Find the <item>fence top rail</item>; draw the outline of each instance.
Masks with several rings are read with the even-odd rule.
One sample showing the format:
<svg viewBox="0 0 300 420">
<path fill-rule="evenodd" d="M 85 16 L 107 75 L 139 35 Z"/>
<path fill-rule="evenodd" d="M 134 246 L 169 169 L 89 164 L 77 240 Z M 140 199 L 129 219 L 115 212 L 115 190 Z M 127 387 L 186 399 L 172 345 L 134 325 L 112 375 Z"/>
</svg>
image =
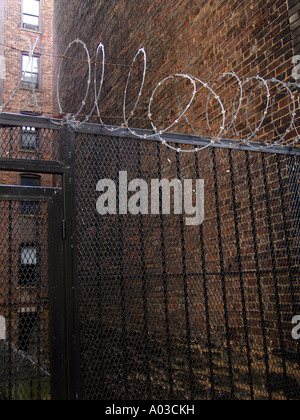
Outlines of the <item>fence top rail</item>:
<svg viewBox="0 0 300 420">
<path fill-rule="evenodd" d="M 165 140 L 169 143 L 192 145 L 196 147 L 210 145 L 210 147 L 228 149 L 228 148 L 242 151 L 251 151 L 268 153 L 300 156 L 300 148 L 274 146 L 264 149 L 261 148 L 261 144 L 257 142 L 248 142 L 249 145 L 243 144 L 238 140 L 222 138 L 222 143 L 218 143 L 211 144 L 212 139 L 208 137 L 177 133 L 165 133 L 164 136 Z M 133 138 L 132 133 L 127 128 L 121 127 L 117 130 L 115 126 L 107 127 L 115 130 L 112 132 L 108 131 L 107 128 L 97 124 L 90 124 L 86 123 L 77 129 L 78 133 L 94 135 L 100 135 L 121 138 Z M 150 141 L 160 141 L 154 136 L 154 132 L 150 130 L 140 129 L 134 129 L 138 136 L 142 137 L 147 134 L 148 138 L 151 134 L 153 137 L 146 140 Z"/>
<path fill-rule="evenodd" d="M 0 113 L 0 125 L 23 126 L 32 126 L 39 128 L 58 130 L 62 129 L 65 125 L 63 120 L 55 119 L 48 117 L 6 113 Z M 300 156 L 300 148 L 285 146 L 274 146 L 267 148 L 262 148 L 260 143 L 256 142 L 248 142 L 248 144 L 243 144 L 238 140 L 222 138 L 222 143 L 217 142 L 209 146 L 211 147 L 244 151 L 262 152 L 267 153 L 291 155 Z M 121 138 L 126 138 L 130 139 L 134 138 L 131 132 L 127 128 L 114 126 L 106 127 L 98 124 L 85 123 L 76 128 L 76 133 Z M 164 137 L 167 142 L 184 145 L 184 144 L 197 147 L 209 145 L 212 142 L 210 137 L 199 136 L 187 134 L 175 133 L 165 133 Z M 134 129 L 138 136 L 152 136 L 152 139 L 147 138 L 147 141 L 160 141 L 155 136 L 153 131 L 142 129 Z M 71 131 L 75 131 L 74 128 L 70 128 Z M 108 128 L 114 129 L 110 132 Z"/>
<path fill-rule="evenodd" d="M 0 113 L 0 125 L 23 126 L 34 126 L 35 128 L 54 129 L 59 130 L 61 127 L 61 125 L 57 123 L 51 121 L 51 119 L 47 117 L 27 115 L 23 114 L 4 113 Z"/>
</svg>

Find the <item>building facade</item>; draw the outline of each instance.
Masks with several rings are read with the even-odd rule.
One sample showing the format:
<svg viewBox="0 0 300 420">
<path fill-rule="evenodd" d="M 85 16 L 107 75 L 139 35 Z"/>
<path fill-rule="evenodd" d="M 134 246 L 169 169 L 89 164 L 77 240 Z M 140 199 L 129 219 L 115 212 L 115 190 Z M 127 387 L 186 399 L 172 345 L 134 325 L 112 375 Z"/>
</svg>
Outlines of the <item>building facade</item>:
<svg viewBox="0 0 300 420">
<path fill-rule="evenodd" d="M 1 105 L 8 102 L 20 81 L 19 89 L 16 94 L 6 107 L 4 111 L 15 113 L 30 113 L 47 115 L 52 113 L 54 92 L 53 86 L 54 74 L 53 42 L 54 36 L 54 23 L 53 19 L 54 7 L 53 0 L 21 0 L 14 2 L 3 0 L 1 4 L 1 50 L 4 63 L 1 93 Z M 28 58 L 32 49 L 32 59 Z M 34 89 L 35 95 L 31 94 Z M 20 83 L 22 75 L 24 76 Z"/>
<path fill-rule="evenodd" d="M 49 364 L 49 350 L 48 331 L 49 323 L 47 257 L 47 213 L 42 203 L 27 201 L 12 201 L 9 205 L 4 200 L 1 204 L 1 229 L 0 276 L 1 280 L 0 293 L 0 311 L 2 323 L 1 339 L 13 346 L 13 358 L 17 372 L 22 359 L 19 352 L 29 355 L 43 365 L 47 371 Z M 1 70 L 0 93 L 1 111 L 23 115 L 51 115 L 53 111 L 54 85 L 54 5 L 53 0 L 0 0 L 0 32 Z M 1 139 L 0 146 L 2 155 L 15 159 L 39 160 L 48 159 L 54 139 L 50 133 L 46 140 L 44 131 L 28 126 L 13 127 L 1 125 L 0 130 Z M 37 173 L 25 173 L 0 171 L 0 184 L 27 187 L 53 187 L 58 180 L 54 176 Z M 43 399 L 49 397 L 49 382 L 47 378 L 40 391 Z M 2 370 L 1 375 L 0 395 L 5 395 L 5 385 L 2 381 L 9 373 Z M 15 399 L 28 397 L 27 385 L 23 385 L 24 396 L 17 394 L 21 390 L 15 389 Z M 5 364 L 5 345 L 2 349 L 4 368 Z M 30 392 L 37 393 L 36 385 L 32 385 Z M 27 378 L 19 378 L 20 383 L 26 383 Z"/>
<path fill-rule="evenodd" d="M 54 91 L 54 5 L 52 0 L 20 0 L 16 2 L 8 0 L 3 0 L 0 5 L 1 15 L 1 40 L 2 74 L 0 88 L 0 97 L 3 111 L 12 113 L 30 115 L 53 115 Z M 10 156 L 36 159 L 48 153 L 40 147 L 41 142 L 39 138 L 40 133 L 32 127 L 21 127 L 18 132 L 11 136 L 12 147 L 19 156 Z M 1 173 L 1 184 L 21 185 L 22 181 L 19 174 Z M 51 186 L 53 182 L 52 178 L 40 175 L 41 180 L 36 180 L 36 185 Z"/>
</svg>

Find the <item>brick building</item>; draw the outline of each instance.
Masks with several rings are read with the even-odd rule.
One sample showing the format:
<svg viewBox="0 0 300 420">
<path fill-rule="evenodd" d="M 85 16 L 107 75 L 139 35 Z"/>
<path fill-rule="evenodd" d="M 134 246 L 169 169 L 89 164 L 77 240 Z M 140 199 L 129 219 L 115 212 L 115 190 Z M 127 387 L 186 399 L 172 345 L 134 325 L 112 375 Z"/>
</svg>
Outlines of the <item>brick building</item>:
<svg viewBox="0 0 300 420">
<path fill-rule="evenodd" d="M 57 52 L 62 54 L 69 43 L 78 37 L 86 44 L 93 60 L 99 41 L 105 45 L 107 67 L 101 106 L 103 116 L 114 116 L 104 121 L 118 126 L 122 121 L 122 102 L 124 87 L 128 73 L 128 66 L 139 48 L 144 47 L 147 53 L 148 67 L 145 90 L 139 107 L 131 121 L 131 126 L 151 128 L 149 123 L 144 122 L 151 93 L 159 81 L 169 74 L 186 73 L 207 81 L 214 80 L 226 71 L 234 72 L 242 79 L 258 75 L 266 79 L 276 77 L 284 81 L 290 81 L 293 67 L 292 58 L 296 53 L 299 37 L 298 2 L 274 1 L 259 2 L 255 0 L 246 7 L 243 2 L 226 1 L 220 3 L 188 0 L 175 3 L 126 1 L 92 4 L 56 2 Z M 61 88 L 62 104 L 64 92 L 73 91 L 72 104 L 66 98 L 65 112 L 73 112 L 83 99 L 86 86 L 82 81 L 82 76 L 87 70 L 80 61 L 75 65 L 72 60 L 64 66 L 61 77 Z M 176 99 L 168 90 L 164 90 L 156 99 L 152 118 L 161 121 L 174 121 L 177 110 L 175 106 L 166 106 L 166 99 L 172 105 Z M 187 115 L 196 128 L 201 128 L 203 121 L 203 109 L 206 99 L 199 98 Z M 134 104 L 141 75 L 137 71 L 131 75 L 136 88 L 129 89 L 128 109 Z M 235 93 L 221 86 L 217 90 L 227 110 Z M 81 46 L 74 46 L 68 51 L 69 55 L 85 59 L 85 54 Z M 273 127 L 267 122 L 260 135 L 260 140 L 267 139 L 272 133 Z M 261 109 L 254 104 L 251 113 L 251 120 L 254 125 L 261 114 Z M 192 132 L 190 128 L 183 121 L 173 127 L 173 131 Z M 94 97 L 91 93 L 81 114 L 90 109 Z M 280 118 L 277 114 L 275 120 L 285 117 L 286 112 L 280 112 Z M 260 91 L 260 106 L 264 97 L 264 92 Z M 278 109 L 287 104 L 278 103 Z M 203 135 L 208 133 L 199 130 Z M 72 78 L 68 77 L 71 70 Z M 143 64 L 139 61 L 135 64 Z"/>
<path fill-rule="evenodd" d="M 54 73 L 54 60 L 53 56 L 54 46 L 53 42 L 54 38 L 54 23 L 53 19 L 54 7 L 53 1 L 49 0 L 45 1 L 33 0 L 12 2 L 8 0 L 3 0 L 1 3 L 1 55 L 5 57 L 4 64 L 5 67 L 1 85 L 1 104 L 5 104 L 19 82 L 23 71 L 25 71 L 24 79 L 21 83 L 17 93 L 10 103 L 6 106 L 6 112 L 20 113 L 24 112 L 46 115 L 53 112 L 53 103 L 54 91 L 53 87 Z M 36 47 L 34 50 L 32 59 L 28 65 L 30 46 L 34 47 L 36 42 Z M 31 95 L 34 88 L 36 99 Z"/>
<path fill-rule="evenodd" d="M 293 47 L 295 54 L 299 54 L 300 52 L 300 22 L 299 24 L 300 16 L 300 7 L 299 2 L 293 0 L 289 0 L 288 2 L 289 14 L 289 21 L 291 26 L 292 40 Z"/>
<path fill-rule="evenodd" d="M 0 25 L 2 66 L 3 71 L 0 83 L 0 100 L 2 105 L 6 103 L 5 112 L 30 115 L 52 115 L 54 99 L 54 19 L 54 5 L 52 0 L 43 1 L 35 0 L 21 0 L 14 2 L 7 0 L 2 0 L 0 6 L 1 20 Z M 31 127 L 21 127 L 19 133 L 11 134 L 14 153 L 19 153 L 18 157 L 37 159 L 39 154 L 47 153 L 39 148 L 39 133 Z M 19 185 L 21 181 L 18 174 L 1 173 L 1 184 Z M 41 180 L 35 182 L 45 186 L 50 186 L 54 182 L 51 178 L 43 176 Z M 30 48 L 34 49 L 32 57 L 30 60 Z M 19 86 L 15 95 L 11 96 L 18 85 Z"/>
<path fill-rule="evenodd" d="M 299 371 L 282 365 L 285 351 L 295 353 L 297 347 L 290 337 L 290 320 L 295 310 L 299 312 L 298 235 L 299 204 L 297 197 L 299 163 L 296 158 L 225 150 L 206 150 L 195 156 L 164 149 L 159 154 L 152 142 L 85 135 L 77 142 L 77 191 L 79 275 L 83 394 L 90 396 L 89 389 L 93 387 L 94 397 L 125 398 L 129 395 L 144 397 L 151 387 L 155 398 L 187 398 L 187 377 L 194 378 L 194 396 L 201 398 L 213 397 L 204 391 L 213 376 L 221 398 L 234 394 L 230 380 L 236 383 L 236 398 L 247 397 L 245 374 L 248 360 L 250 383 L 254 384 L 252 397 L 263 398 L 274 391 L 278 397 L 287 397 L 285 385 L 278 385 L 278 373 L 299 384 Z M 146 121 L 149 98 L 157 83 L 169 74 L 186 73 L 210 82 L 226 71 L 233 71 L 243 78 L 256 76 L 291 81 L 292 57 L 297 53 L 299 44 L 299 7 L 296 1 L 213 1 L 191 0 L 169 1 L 73 1 L 57 0 L 56 5 L 56 48 L 59 56 L 75 38 L 85 42 L 93 60 L 99 41 L 105 45 L 107 66 L 101 101 L 103 119 L 109 124 L 120 125 L 122 121 L 122 99 L 130 64 L 137 50 L 144 46 L 148 59 L 148 74 L 141 102 L 131 121 L 131 127 L 151 128 Z M 103 218 L 96 214 L 96 184 L 102 177 L 117 180 L 118 170 L 127 170 L 130 178 L 141 177 L 149 182 L 159 176 L 166 178 L 195 178 L 195 165 L 201 179 L 205 180 L 205 220 L 201 229 L 194 227 L 185 228 L 179 216 L 138 218 L 132 216 Z M 82 46 L 73 44 L 67 54 L 80 60 L 64 60 L 60 73 L 61 102 L 64 112 L 75 112 L 81 106 L 86 90 L 87 67 Z M 176 99 L 168 89 L 157 95 L 153 113 L 163 128 L 176 118 Z M 188 117 L 195 128 L 202 128 L 206 97 L 199 99 Z M 132 69 L 133 88 L 128 92 L 128 108 L 135 103 L 142 72 Z M 289 112 L 287 102 L 279 100 L 274 107 L 276 123 L 283 125 Z M 257 124 L 265 96 L 260 92 L 251 109 L 251 121 Z M 263 141 L 276 136 L 270 120 L 263 127 L 258 140 Z M 236 91 L 229 93 L 225 84 L 217 89 L 227 105 L 232 103 Z M 179 133 L 191 134 L 191 128 L 183 122 L 172 129 Z M 81 114 L 87 114 L 93 103 L 92 87 Z M 189 307 L 191 336 L 185 337 L 187 309 Z M 266 370 L 269 382 L 265 384 L 262 375 Z M 236 123 L 244 135 L 243 121 Z M 172 378 L 178 380 L 171 392 Z M 219 122 L 213 115 L 213 125 Z M 233 186 L 233 173 L 237 178 Z M 288 266 L 291 276 L 285 273 Z"/>
<path fill-rule="evenodd" d="M 49 357 L 48 328 L 47 240 L 45 230 L 47 215 L 42 204 L 26 201 L 24 202 L 10 202 L 9 209 L 3 201 L 1 205 L 1 264 L 0 312 L 6 321 L 6 329 L 10 325 L 10 337 L 6 337 L 15 348 L 36 357 L 38 351 L 40 359 L 47 365 Z M 0 0 L 0 47 L 1 63 L 0 100 L 5 112 L 30 115 L 44 115 L 53 113 L 54 83 L 54 20 L 54 0 Z M 0 129 L 1 135 L 0 152 L 8 157 L 18 159 L 41 160 L 49 158 L 55 141 L 50 132 L 46 140 L 40 130 L 32 127 L 11 127 L 2 125 Z M 4 172 L 0 171 L 0 185 L 18 185 L 34 187 L 50 187 L 56 185 L 56 176 L 34 173 Z M 15 359 L 21 358 L 17 353 Z M 5 377 L 5 372 L 0 374 Z"/>
</svg>

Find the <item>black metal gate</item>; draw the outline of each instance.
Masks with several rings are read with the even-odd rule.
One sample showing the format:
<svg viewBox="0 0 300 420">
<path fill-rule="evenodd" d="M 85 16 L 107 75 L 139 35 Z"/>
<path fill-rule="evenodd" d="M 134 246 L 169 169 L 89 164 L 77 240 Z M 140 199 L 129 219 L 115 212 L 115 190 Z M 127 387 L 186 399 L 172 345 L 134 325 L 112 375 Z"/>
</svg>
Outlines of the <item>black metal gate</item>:
<svg viewBox="0 0 300 420">
<path fill-rule="evenodd" d="M 1 251 L 0 255 L 1 277 L 1 312 L 5 325 L 1 342 L 1 359 L 0 386 L 1 398 L 12 400 L 50 399 L 50 395 L 55 396 L 58 391 L 55 378 L 54 363 L 59 363 L 61 348 L 63 343 L 62 328 L 55 320 L 55 312 L 60 309 L 62 302 L 60 296 L 63 291 L 61 287 L 63 283 L 63 271 L 57 269 L 62 266 L 61 232 L 57 230 L 57 220 L 61 219 L 62 204 L 60 190 L 49 188 L 21 188 L 13 186 L 6 187 L 2 186 L 0 190 L 1 224 Z M 49 340 L 55 336 L 56 343 Z"/>
<path fill-rule="evenodd" d="M 0 322 L 0 399 L 17 400 L 67 399 L 71 394 L 69 382 L 73 380 L 69 370 L 75 371 L 68 353 L 68 329 L 74 317 L 67 314 L 68 296 L 73 290 L 67 283 L 72 276 L 72 270 L 70 236 L 71 228 L 67 239 L 65 232 L 67 224 L 64 219 L 70 220 L 71 175 L 68 160 L 71 152 L 67 150 L 67 140 L 61 141 L 58 127 L 36 118 L 12 116 L 2 116 L 0 130 L 0 166 L 1 174 L 0 197 Z"/>
<path fill-rule="evenodd" d="M 52 363 L 49 374 L 52 378 L 52 398 L 124 400 L 129 399 L 179 400 L 188 399 L 300 399 L 300 364 L 299 341 L 292 336 L 293 318 L 300 314 L 299 263 L 299 151 L 290 149 L 274 150 L 264 153 L 233 144 L 236 148 L 214 147 L 197 154 L 178 154 L 157 142 L 131 139 L 125 131 L 108 135 L 101 127 L 86 125 L 75 133 L 43 119 L 23 117 L 4 115 L 1 120 L 0 170 L 7 171 L 50 173 L 62 176 L 63 211 L 49 231 L 49 239 L 56 230 L 62 239 L 62 266 L 53 259 L 54 279 L 63 276 L 63 280 L 50 287 L 50 319 L 60 332 L 50 332 Z M 131 214 L 99 215 L 95 209 L 99 194 L 95 188 L 99 180 L 108 179 L 116 183 L 116 209 L 120 204 L 120 172 L 126 172 L 128 180 L 143 179 L 150 186 L 152 180 L 168 180 L 203 179 L 205 184 L 205 218 L 201 226 L 187 226 L 185 214 Z M 14 141 L 21 126 L 33 126 L 40 130 L 41 147 L 48 148 L 43 161 L 41 151 L 34 159 L 21 155 Z M 187 136 L 171 136 L 170 141 L 191 145 L 205 140 Z M 5 201 L 8 214 L 3 232 L 10 232 L 10 199 Z M 8 289 L 16 279 L 5 274 L 2 280 Z M 49 251 L 55 255 L 58 242 L 49 242 Z M 35 361 L 40 358 L 39 369 L 43 367 L 41 346 Z M 3 254 L 14 246 L 7 243 L 0 250 Z M 37 370 L 38 384 L 43 378 L 42 371 Z M 12 351 L 12 339 L 3 343 Z M 160 189 L 159 206 L 162 211 L 163 197 Z M 8 397 L 14 398 L 16 388 L 12 387 Z M 5 375 L 3 381 L 9 384 L 10 376 Z M 6 373 L 12 361 L 5 363 Z M 41 326 L 37 336 L 42 340 Z M 38 397 L 45 397 L 39 390 Z"/>
</svg>

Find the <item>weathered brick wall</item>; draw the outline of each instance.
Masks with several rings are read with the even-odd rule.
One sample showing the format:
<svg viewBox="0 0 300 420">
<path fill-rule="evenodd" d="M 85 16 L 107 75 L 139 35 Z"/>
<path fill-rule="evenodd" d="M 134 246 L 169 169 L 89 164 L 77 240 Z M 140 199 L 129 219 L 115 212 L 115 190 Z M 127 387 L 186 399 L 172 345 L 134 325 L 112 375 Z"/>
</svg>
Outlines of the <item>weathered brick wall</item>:
<svg viewBox="0 0 300 420">
<path fill-rule="evenodd" d="M 1 0 L 0 3 L 0 43 L 3 44 L 4 44 L 4 0 Z M 0 100 L 2 104 L 3 102 L 3 77 L 1 77 L 0 80 Z M 0 55 L 3 56 L 4 49 L 4 45 L 0 45 Z"/>
<path fill-rule="evenodd" d="M 38 36 L 39 39 L 35 53 L 41 56 L 41 88 L 36 93 L 36 95 L 39 106 L 38 108 L 33 100 L 30 91 L 20 88 L 16 95 L 5 111 L 17 113 L 23 111 L 41 112 L 46 115 L 53 113 L 54 77 L 54 59 L 53 55 L 54 47 L 54 24 L 53 20 L 54 10 L 54 4 L 53 0 L 43 1 L 41 9 L 41 32 L 21 29 L 21 0 L 13 1 L 9 0 L 5 0 L 4 5 L 4 35 L 3 40 L 5 45 L 4 52 L 6 55 L 6 75 L 3 88 L 3 103 L 8 100 L 11 94 L 19 82 L 21 73 L 21 51 L 28 52 L 28 42 L 24 39 L 14 44 L 17 40 L 21 37 L 29 39 L 33 45 Z M 18 50 L 12 50 L 7 54 L 8 47 L 12 45 Z"/>
<path fill-rule="evenodd" d="M 300 5 L 299 1 L 295 0 L 288 0 L 289 14 L 289 19 L 291 27 L 292 37 L 292 42 L 295 54 L 299 54 L 300 52 Z"/>
<path fill-rule="evenodd" d="M 256 398 L 268 396 L 265 375 L 267 357 L 271 374 L 282 373 L 282 348 L 295 351 L 296 345 L 291 339 L 291 319 L 294 312 L 299 310 L 299 287 L 296 272 L 298 265 L 297 221 L 299 208 L 296 196 L 300 185 L 293 175 L 300 172 L 298 159 L 256 153 L 232 152 L 232 167 L 228 150 L 207 150 L 198 154 L 199 177 L 205 180 L 205 219 L 202 229 L 202 241 L 199 227 L 184 227 L 185 260 L 183 265 L 182 223 L 179 216 L 165 216 L 162 222 L 159 216 L 140 217 L 130 216 L 99 217 L 96 212 L 96 183 L 103 178 L 116 179 L 119 170 L 128 170 L 130 180 L 140 176 L 147 181 L 160 177 L 171 179 L 178 177 L 176 152 L 161 147 L 161 171 L 155 143 L 137 140 L 78 135 L 76 155 L 77 184 L 76 191 L 78 232 L 80 321 L 81 325 L 81 363 L 84 393 L 86 397 L 124 398 L 127 368 L 128 395 L 144 398 L 147 393 L 147 352 L 149 357 L 153 393 L 156 398 L 168 398 L 168 362 L 172 359 L 176 398 L 187 398 L 189 394 L 186 299 L 184 285 L 184 264 L 186 272 L 193 367 L 198 388 L 196 393 L 199 398 L 208 398 L 210 351 L 218 389 L 227 394 L 229 387 L 228 343 L 231 348 L 238 399 L 247 396 L 247 347 L 246 320 Z M 151 91 L 168 73 L 185 72 L 209 81 L 225 71 L 235 71 L 241 78 L 259 75 L 266 78 L 276 77 L 286 81 L 291 79 L 293 46 L 287 3 L 283 1 L 167 1 L 105 1 L 69 2 L 61 0 L 56 2 L 57 53 L 62 54 L 69 43 L 79 37 L 93 54 L 101 40 L 106 47 L 107 69 L 101 105 L 103 115 L 118 117 L 105 118 L 105 122 L 119 125 L 122 121 L 122 96 L 130 64 L 136 51 L 143 46 L 148 54 L 148 76 L 139 110 L 132 120 L 132 126 L 149 127 L 144 121 Z M 74 112 L 80 107 L 86 88 L 87 63 L 64 59 L 60 81 L 62 106 L 66 112 Z M 158 95 L 153 113 L 158 120 L 169 121 L 175 119 L 174 99 L 169 92 Z M 195 156 L 181 154 L 179 158 L 182 178 L 195 178 Z M 252 122 L 257 122 L 265 96 L 262 92 L 252 108 Z M 201 125 L 202 120 L 199 116 L 206 102 L 200 99 L 193 110 L 191 122 Z M 279 123 L 288 114 L 285 100 L 275 105 Z M 135 87 L 128 99 L 129 106 L 134 103 L 140 74 L 137 69 L 133 74 Z M 67 52 L 69 56 L 85 59 L 83 49 L 78 45 Z M 268 119 L 260 140 L 274 135 L 272 124 Z M 220 87 L 219 94 L 228 94 L 225 104 L 231 104 L 233 94 Z M 299 379 L 288 361 L 286 367 L 288 376 Z M 231 175 L 234 171 L 236 200 L 234 205 Z M 89 110 L 93 99 L 91 94 L 82 114 Z M 173 130 L 188 132 L 188 127 L 179 125 Z M 239 230 L 240 252 L 237 245 L 236 229 Z M 169 316 L 169 344 L 166 324 Z M 218 190 L 219 210 L 216 198 L 216 185 Z"/>
<path fill-rule="evenodd" d="M 131 122 L 131 126 L 151 126 L 143 120 L 147 115 L 147 107 L 151 93 L 159 80 L 163 79 L 166 75 L 181 72 L 210 81 L 227 71 L 234 71 L 241 79 L 259 74 L 266 79 L 276 77 L 285 81 L 289 81 L 293 67 L 292 61 L 293 51 L 292 47 L 291 30 L 294 38 L 297 33 L 296 22 L 290 23 L 289 18 L 293 20 L 296 5 L 288 9 L 287 1 L 263 1 L 253 0 L 247 3 L 235 1 L 196 1 L 186 0 L 166 2 L 157 0 L 153 1 L 74 2 L 56 1 L 57 54 L 63 53 L 68 43 L 77 38 L 85 42 L 93 58 L 99 41 L 103 42 L 106 48 L 107 67 L 101 106 L 103 116 L 118 116 L 113 118 L 106 118 L 105 122 L 120 125 L 122 112 L 122 98 L 129 65 L 138 49 L 143 46 L 147 50 L 148 64 L 147 80 L 144 93 L 137 111 Z M 84 96 L 87 81 L 83 76 L 88 69 L 82 62 L 76 63 L 72 60 L 64 60 L 60 83 L 63 111 L 70 112 L 77 110 Z M 164 91 L 158 93 L 153 110 L 153 119 L 160 121 L 174 121 L 178 112 L 178 107 L 173 93 L 174 85 L 169 84 Z M 200 133 L 206 134 L 204 108 L 207 96 L 202 91 L 187 115 Z M 262 103 L 266 101 L 265 91 L 259 88 L 250 106 L 250 120 L 253 127 L 262 118 Z M 230 111 L 237 86 L 228 79 L 231 88 L 220 86 L 215 89 L 224 101 L 225 108 Z M 282 99 L 274 106 L 276 124 L 286 123 L 288 111 L 286 100 Z M 135 102 L 141 74 L 137 70 L 133 72 L 133 89 L 129 89 L 128 110 Z M 259 140 L 273 139 L 275 131 L 268 116 L 260 133 Z M 81 46 L 74 47 L 67 53 L 72 57 L 86 58 Z M 192 132 L 185 122 L 181 121 L 172 131 Z M 237 126 L 244 135 L 249 134 L 249 130 L 244 130 L 245 114 L 236 122 Z M 93 100 L 92 93 L 82 113 L 87 113 Z M 213 128 L 221 123 L 211 110 Z M 191 94 L 190 86 L 187 87 L 186 96 Z M 182 91 L 183 104 L 186 97 Z M 163 127 L 167 124 L 159 123 L 159 127 Z M 258 83 L 253 81 L 252 87 Z M 141 60 L 136 63 L 142 64 Z"/>
<path fill-rule="evenodd" d="M 22 28 L 21 1 L 3 0 L 1 3 L 1 14 L 3 11 L 3 20 L 1 18 L 0 41 L 3 45 L 0 46 L 1 55 L 5 54 L 5 67 L 4 71 L 5 79 L 0 81 L 1 100 L 1 104 L 6 103 L 19 83 L 21 75 L 21 52 L 28 52 L 28 45 L 27 38 L 33 46 L 37 38 L 39 39 L 34 53 L 40 56 L 41 64 L 40 70 L 41 72 L 40 89 L 35 92 L 37 104 L 30 90 L 20 88 L 5 110 L 5 112 L 19 113 L 24 111 L 48 115 L 53 114 L 54 90 L 54 69 L 55 61 L 53 56 L 54 50 L 54 4 L 53 0 L 42 1 L 41 10 L 41 32 L 27 30 Z M 15 152 L 13 157 L 20 158 L 22 154 L 24 159 L 34 159 L 34 154 L 31 152 L 26 153 L 21 150 L 21 131 L 15 129 L 14 133 L 9 134 L 8 129 L 4 130 L 1 127 L 1 139 L 0 152 L 3 156 L 7 156 L 5 149 L 10 134 L 13 139 L 13 147 Z M 54 147 L 56 147 L 56 137 L 46 139 L 41 137 L 40 143 L 49 143 L 40 145 L 39 154 L 40 159 L 52 158 L 49 155 Z M 20 181 L 19 174 L 2 173 L 0 175 L 0 182 L 9 185 L 19 185 Z M 47 186 L 54 186 L 52 176 L 46 176 L 42 175 L 42 185 Z M 10 45 L 15 48 L 9 49 Z M 49 144 L 53 141 L 53 145 Z"/>
</svg>

